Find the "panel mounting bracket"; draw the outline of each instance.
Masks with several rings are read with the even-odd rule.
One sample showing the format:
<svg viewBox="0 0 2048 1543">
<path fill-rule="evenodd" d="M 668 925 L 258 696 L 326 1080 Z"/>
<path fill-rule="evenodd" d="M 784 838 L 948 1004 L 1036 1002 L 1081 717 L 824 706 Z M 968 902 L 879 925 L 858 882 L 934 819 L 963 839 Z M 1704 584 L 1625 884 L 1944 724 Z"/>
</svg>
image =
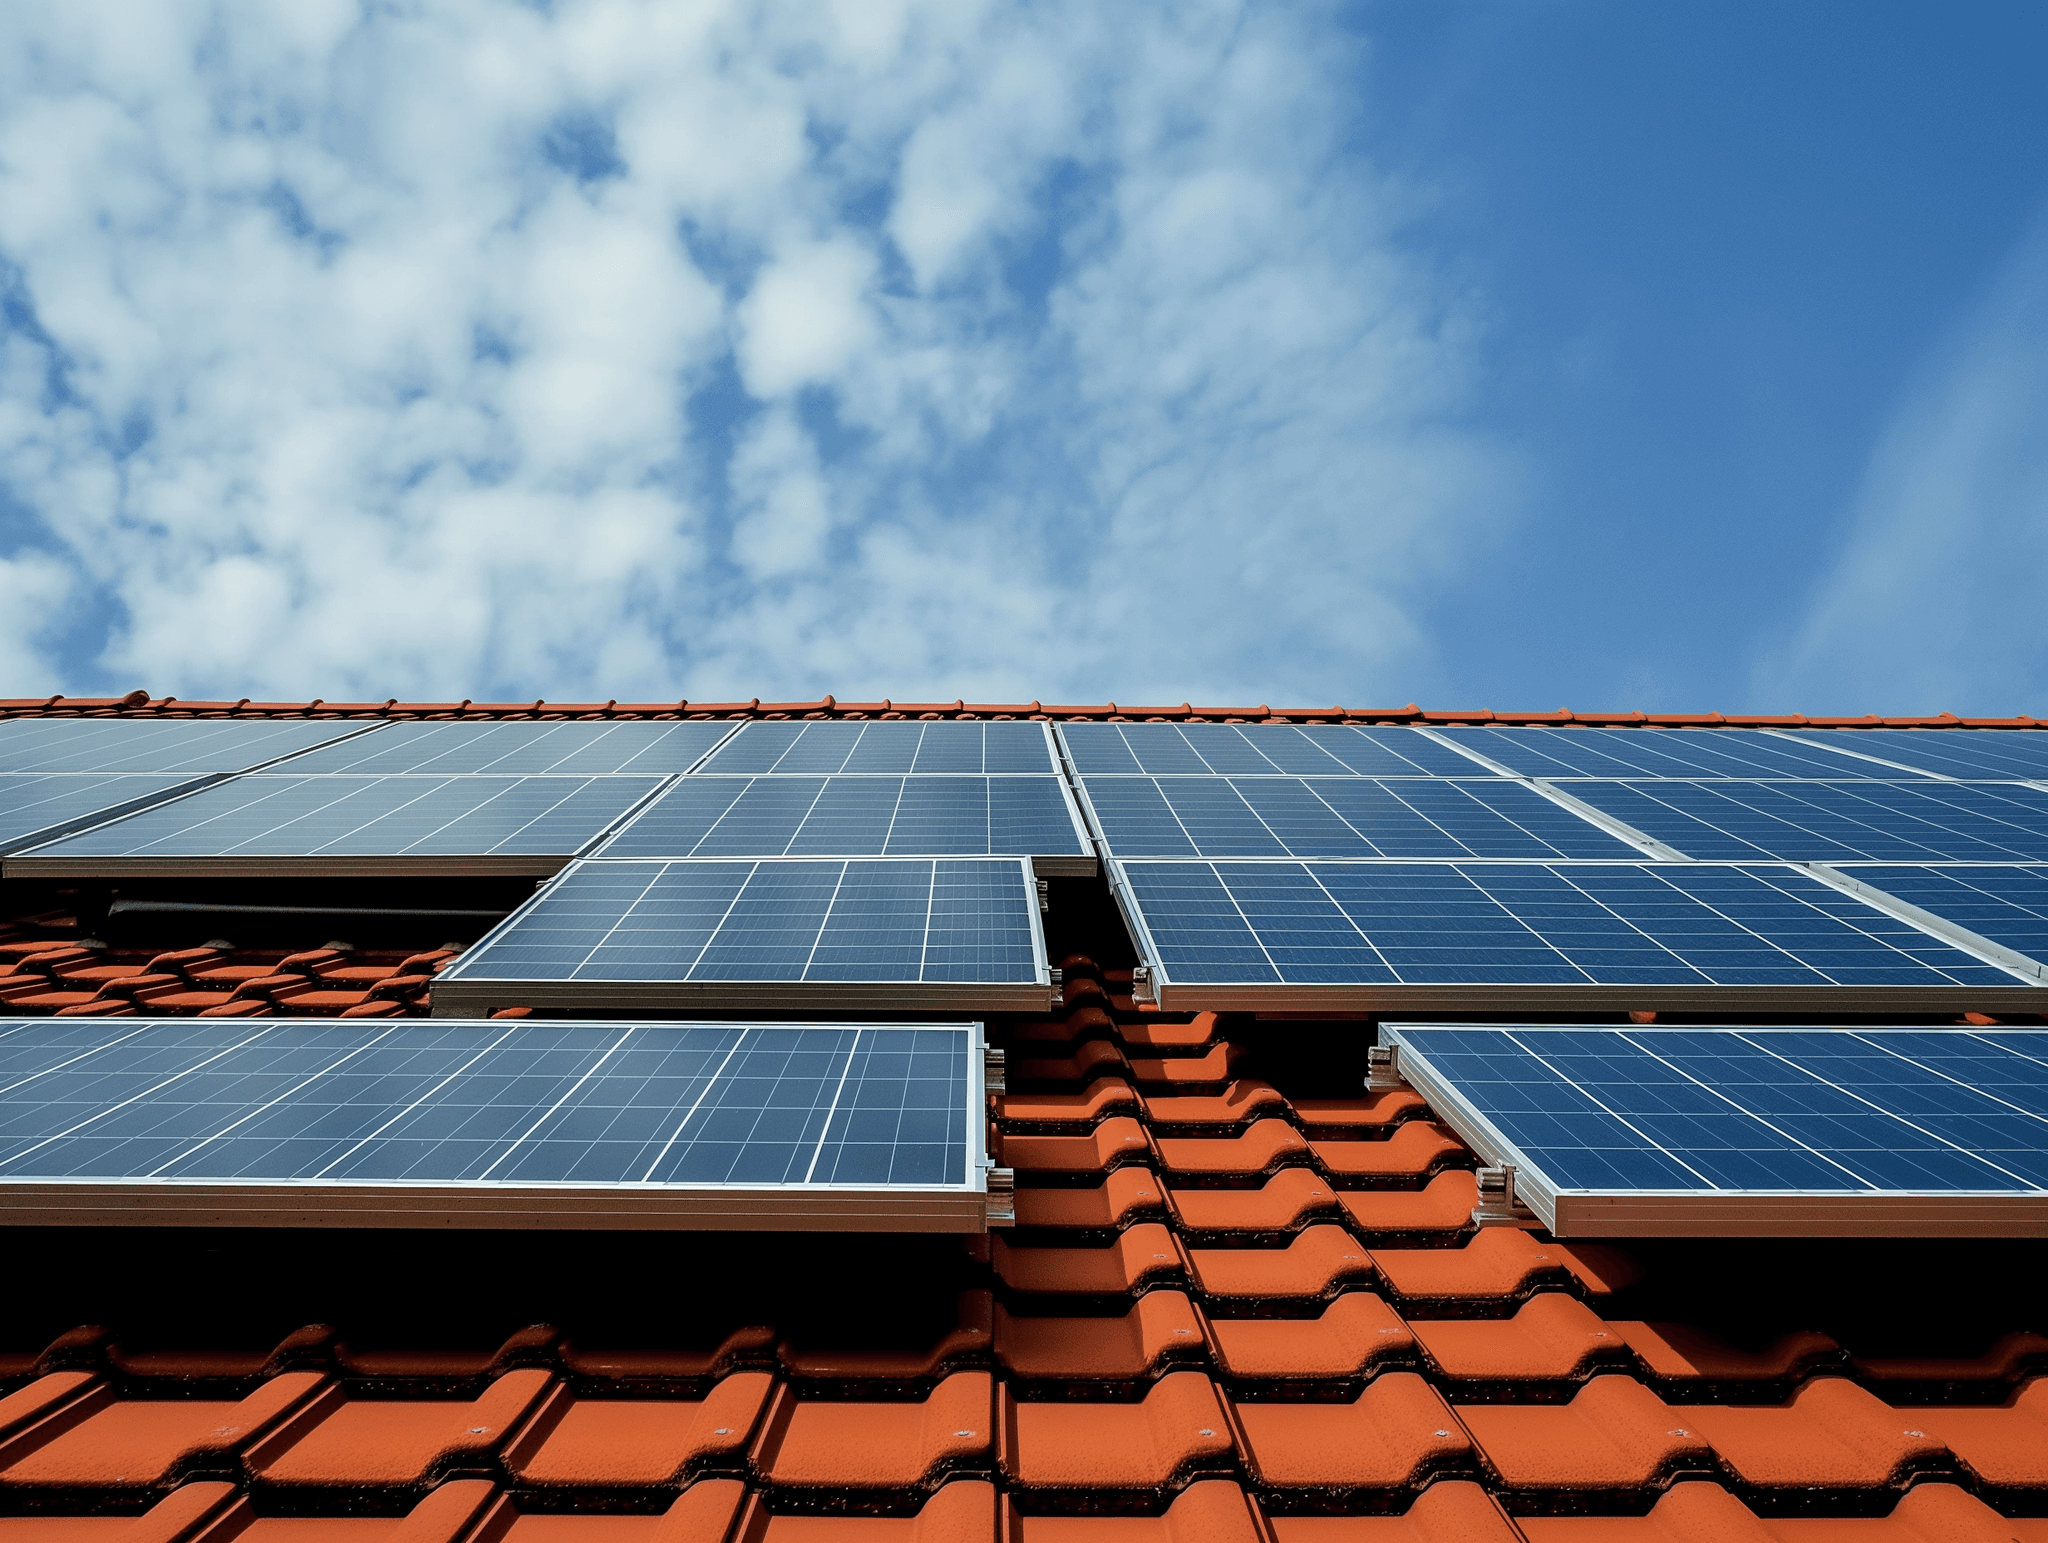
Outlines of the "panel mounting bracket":
<svg viewBox="0 0 2048 1543">
<path fill-rule="evenodd" d="M 1515 1195 L 1516 1168 L 1508 1163 L 1498 1167 L 1480 1168 L 1476 1174 L 1479 1200 L 1472 1213 L 1473 1224 L 1482 1228 L 1503 1226 L 1531 1230 L 1541 1229 L 1541 1222 Z"/>
</svg>

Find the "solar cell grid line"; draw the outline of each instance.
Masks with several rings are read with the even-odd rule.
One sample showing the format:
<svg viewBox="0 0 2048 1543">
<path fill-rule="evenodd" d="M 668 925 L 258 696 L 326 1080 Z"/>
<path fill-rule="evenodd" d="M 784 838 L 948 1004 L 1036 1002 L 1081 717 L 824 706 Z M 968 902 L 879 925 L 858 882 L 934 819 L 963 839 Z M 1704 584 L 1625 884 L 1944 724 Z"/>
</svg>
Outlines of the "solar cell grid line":
<svg viewBox="0 0 2048 1543">
<path fill-rule="evenodd" d="M 383 726 L 355 720 L 234 719 L 99 719 L 52 717 L 0 720 L 0 773 L 86 773 L 225 774 L 248 770 L 313 746 L 377 732 Z"/>
<path fill-rule="evenodd" d="M 733 723 L 712 721 L 570 721 L 475 721 L 391 723 L 365 738 L 325 746 L 292 758 L 283 769 L 302 774 L 553 775 L 585 776 L 627 774 L 662 777 L 687 772 L 734 732 Z"/>
<path fill-rule="evenodd" d="M 1698 859 L 1742 861 L 1763 857 L 1802 861 L 2005 862 L 2048 859 L 2048 792 L 2025 784 L 1754 782 L 1673 782 L 1573 782 L 1571 795 Z"/>
<path fill-rule="evenodd" d="M 1519 776 L 1546 779 L 1710 778 L 1911 781 L 1927 776 L 1766 731 L 1743 729 L 1587 729 L 1455 727 L 1421 730 Z"/>
<path fill-rule="evenodd" d="M 1787 737 L 1810 743 L 1833 744 L 1870 756 L 1919 769 L 1934 775 L 1970 780 L 2012 781 L 2048 779 L 2048 734 L 2036 729 L 2002 730 L 1938 729 L 1801 730 L 1780 731 Z"/>
<path fill-rule="evenodd" d="M 1122 724 L 1062 722 L 1056 732 L 1069 763 L 1081 776 L 1166 775 L 1356 775 L 1389 777 L 1484 776 L 1487 769 L 1440 742 L 1408 727 L 1373 728 L 1345 725 Z"/>
<path fill-rule="evenodd" d="M 1048 726 L 1034 721 L 940 721 L 801 722 L 755 721 L 746 724 L 696 771 L 700 775 L 898 775 L 1053 775 L 1058 769 Z"/>
<path fill-rule="evenodd" d="M 885 859 L 602 859 L 578 861 L 437 978 L 431 995 L 435 1013 L 445 1015 L 519 1005 L 632 1011 L 702 1004 L 799 1010 L 822 1003 L 878 1008 L 1041 1010 L 1053 995 L 1029 860 L 1015 858 Z"/>
<path fill-rule="evenodd" d="M 140 774 L 0 773 L 0 854 L 35 846 L 206 785 L 211 777 L 176 773 Z"/>
<path fill-rule="evenodd" d="M 1513 1001 L 1553 1009 L 1577 1006 L 1690 1007 L 1741 1001 L 1772 1010 L 1822 1002 L 1849 1010 L 1873 1004 L 2002 1005 L 2036 1011 L 2045 1000 L 2033 978 L 1788 864 L 1434 862 L 1117 859 L 1112 877 L 1147 970 L 1146 988 L 1161 1008 L 1248 1010 L 1277 1005 L 1367 1011 L 1403 1006 L 1484 1007 Z"/>
<path fill-rule="evenodd" d="M 661 785 L 654 777 L 298 776 L 262 773 L 232 779 L 4 859 L 5 874 L 98 874 L 504 872 L 546 875 L 589 846 Z"/>
<path fill-rule="evenodd" d="M 2012 1049 L 1974 1032 L 1944 1028 L 1648 1027 L 1388 1024 L 1381 1029 L 1401 1072 L 1488 1162 L 1515 1166 L 1515 1190 L 1559 1236 L 1695 1235 L 1944 1236 L 2038 1235 L 2048 1230 L 2048 1121 L 2008 1095 L 2048 1105 L 2048 1062 L 2022 1054 L 2023 1047 L 2048 1052 L 2048 1032 L 2002 1031 L 2033 1043 Z"/>
<path fill-rule="evenodd" d="M 1871 888 L 1926 915 L 1939 924 L 1952 925 L 2020 956 L 2038 970 L 2048 970 L 2048 867 L 2027 865 L 1951 866 L 1844 864 L 1830 865 L 1835 873 L 1853 885 Z"/>
<path fill-rule="evenodd" d="M 366 1026 L 323 1020 L 157 1021 L 112 1034 L 106 1023 L 44 1019 L 0 1025 L 0 1039 L 32 1038 L 55 1075 L 0 1089 L 0 1221 L 46 1223 L 744 1227 L 801 1225 L 859 1229 L 977 1231 L 990 1221 L 983 1167 L 980 1025 L 402 1021 Z"/>
</svg>

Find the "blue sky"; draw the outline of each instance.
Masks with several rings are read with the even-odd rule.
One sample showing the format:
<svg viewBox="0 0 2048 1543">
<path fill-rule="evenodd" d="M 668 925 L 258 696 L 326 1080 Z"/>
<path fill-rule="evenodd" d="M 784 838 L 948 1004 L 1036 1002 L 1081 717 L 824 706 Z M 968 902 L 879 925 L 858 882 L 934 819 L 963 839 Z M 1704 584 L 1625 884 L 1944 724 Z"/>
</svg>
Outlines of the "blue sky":
<svg viewBox="0 0 2048 1543">
<path fill-rule="evenodd" d="M 378 5 L 11 6 L 0 29 L 0 694 L 126 690 L 255 697 L 978 697 L 1669 710 L 2048 712 L 2048 92 L 2048 13 L 2037 6 L 1177 5 L 485 3 Z"/>
</svg>

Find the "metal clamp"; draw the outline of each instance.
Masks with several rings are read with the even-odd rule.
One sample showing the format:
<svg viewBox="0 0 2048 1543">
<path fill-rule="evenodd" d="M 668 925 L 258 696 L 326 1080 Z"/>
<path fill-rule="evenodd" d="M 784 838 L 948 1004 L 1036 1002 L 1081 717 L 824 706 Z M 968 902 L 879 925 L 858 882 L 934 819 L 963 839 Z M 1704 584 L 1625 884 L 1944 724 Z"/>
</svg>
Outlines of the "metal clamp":
<svg viewBox="0 0 2048 1543">
<path fill-rule="evenodd" d="M 986 1093 L 993 1095 L 1006 1092 L 1006 1053 L 1002 1048 L 987 1046 L 984 1050 L 984 1088 Z"/>
<path fill-rule="evenodd" d="M 1517 1199 L 1515 1191 L 1515 1169 L 1512 1164 L 1492 1168 L 1482 1168 L 1477 1171 L 1478 1202 L 1472 1213 L 1472 1221 L 1478 1227 L 1505 1226 L 1526 1229 L 1538 1229 L 1541 1224 L 1531 1211 Z"/>
<path fill-rule="evenodd" d="M 990 1227 L 1013 1227 L 1016 1222 L 1015 1197 L 1015 1174 L 1012 1168 L 990 1166 L 986 1171 L 986 1224 Z"/>
<path fill-rule="evenodd" d="M 1132 994 L 1135 1001 L 1156 1003 L 1157 999 L 1149 966 L 1137 965 L 1132 972 Z"/>
<path fill-rule="evenodd" d="M 1399 1045 L 1376 1045 L 1368 1048 L 1368 1073 L 1365 1084 L 1367 1090 L 1373 1092 L 1398 1090 L 1408 1086 L 1399 1071 Z"/>
<path fill-rule="evenodd" d="M 1036 880 L 1036 887 L 1040 914 L 1049 914 L 1050 908 L 1050 885 L 1048 880 L 1041 878 Z"/>
</svg>

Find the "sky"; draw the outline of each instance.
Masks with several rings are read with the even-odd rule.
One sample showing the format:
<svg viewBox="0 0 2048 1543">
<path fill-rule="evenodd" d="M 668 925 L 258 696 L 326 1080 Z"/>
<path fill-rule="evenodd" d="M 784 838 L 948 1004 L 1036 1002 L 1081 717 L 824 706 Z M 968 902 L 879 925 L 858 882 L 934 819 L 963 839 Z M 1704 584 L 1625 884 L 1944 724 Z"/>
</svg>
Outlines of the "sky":
<svg viewBox="0 0 2048 1543">
<path fill-rule="evenodd" d="M 0 696 L 126 692 L 227 699 L 931 700 L 1994 714 L 2048 711 L 2048 11 L 2037 4 L 1288 3 L 755 0 L 21 4 L 0 8 Z"/>
</svg>

